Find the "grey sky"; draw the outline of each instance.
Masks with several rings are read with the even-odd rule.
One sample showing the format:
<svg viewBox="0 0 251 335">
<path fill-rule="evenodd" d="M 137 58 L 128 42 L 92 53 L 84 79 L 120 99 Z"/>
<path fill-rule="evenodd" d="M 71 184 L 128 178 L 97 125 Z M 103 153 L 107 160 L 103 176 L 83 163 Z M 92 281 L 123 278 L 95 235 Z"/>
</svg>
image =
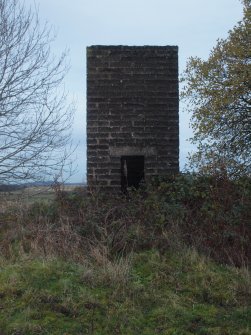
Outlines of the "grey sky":
<svg viewBox="0 0 251 335">
<path fill-rule="evenodd" d="M 24 0 L 27 5 L 35 3 L 39 5 L 40 18 L 47 21 L 53 25 L 57 33 L 57 38 L 53 46 L 55 54 L 69 47 L 71 68 L 65 80 L 65 85 L 70 97 L 75 97 L 77 109 L 74 127 L 74 142 L 80 142 L 76 155 L 76 162 L 79 171 L 70 180 L 74 182 L 80 182 L 85 180 L 86 166 L 85 128 L 86 108 L 86 85 L 85 81 L 86 73 L 86 63 L 85 50 L 88 45 L 102 44 L 155 45 L 179 45 L 179 68 L 181 73 L 184 69 L 187 58 L 191 56 L 198 56 L 206 60 L 217 39 L 226 37 L 228 31 L 242 18 L 242 6 L 240 0 L 112 0 Z M 181 167 L 183 167 L 187 153 L 193 148 L 186 140 L 191 136 L 191 131 L 188 126 L 189 122 L 189 117 L 181 105 L 180 118 L 180 155 Z"/>
</svg>

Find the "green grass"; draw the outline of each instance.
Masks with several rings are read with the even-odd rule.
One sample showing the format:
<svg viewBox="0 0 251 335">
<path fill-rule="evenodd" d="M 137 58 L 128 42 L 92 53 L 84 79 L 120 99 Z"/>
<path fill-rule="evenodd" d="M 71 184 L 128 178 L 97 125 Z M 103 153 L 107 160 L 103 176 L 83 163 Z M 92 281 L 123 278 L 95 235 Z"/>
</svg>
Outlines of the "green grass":
<svg viewBox="0 0 251 335">
<path fill-rule="evenodd" d="M 194 334 L 207 335 L 251 335 L 251 303 L 250 242 L 251 235 L 250 224 L 251 185 L 249 179 L 239 186 L 233 181 L 180 176 L 132 193 L 128 197 L 108 196 L 99 192 L 88 195 L 82 188 L 63 193 L 59 185 L 46 201 L 39 199 L 27 203 L 4 197 L 0 205 L 0 335 L 29 335 L 33 334 L 78 335 L 84 334 L 105 335 L 121 334 L 128 335 L 190 335 Z"/>
<path fill-rule="evenodd" d="M 0 269 L 0 326 L 1 334 L 94 334 L 98 335 L 123 334 L 127 335 L 134 334 L 150 335 L 157 334 L 183 335 L 194 334 L 214 335 L 235 334 L 251 334 L 251 276 L 248 270 L 219 265 L 199 255 L 194 251 L 188 251 L 180 253 L 169 252 L 161 255 L 155 250 L 135 253 L 125 259 L 106 260 L 100 263 L 96 262 L 79 265 L 55 259 L 49 260 L 21 258 L 18 262 L 2 261 Z"/>
</svg>

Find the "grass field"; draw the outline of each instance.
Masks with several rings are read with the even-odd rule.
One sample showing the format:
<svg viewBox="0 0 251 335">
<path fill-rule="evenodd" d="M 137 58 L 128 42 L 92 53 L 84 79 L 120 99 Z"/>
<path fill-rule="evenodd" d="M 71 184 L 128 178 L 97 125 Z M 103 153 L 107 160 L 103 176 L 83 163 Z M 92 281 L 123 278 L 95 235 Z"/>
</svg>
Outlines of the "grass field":
<svg viewBox="0 0 251 335">
<path fill-rule="evenodd" d="M 18 262 L 1 264 L 0 278 L 0 293 L 1 301 L 0 328 L 4 334 L 95 334 L 106 335 L 115 334 L 134 335 L 173 334 L 185 335 L 200 334 L 208 335 L 239 334 L 251 334 L 251 305 L 250 274 L 247 270 L 219 266 L 191 251 L 181 254 L 167 253 L 161 256 L 155 249 L 151 251 L 132 255 L 128 258 L 111 261 L 105 260 L 101 263 L 96 259 L 91 263 L 82 265 L 57 259 L 47 260 L 41 260 L 23 259 Z"/>
<path fill-rule="evenodd" d="M 133 193 L 128 197 L 97 194 L 86 195 L 83 190 L 70 187 L 50 190 L 44 188 L 28 189 L 23 192 L 14 192 L 1 198 L 0 228 L 0 335 L 33 335 L 37 334 L 68 335 L 108 335 L 112 334 L 131 335 L 193 335 L 251 335 L 251 273 L 249 267 L 249 223 L 250 193 L 248 188 L 240 200 L 239 193 L 229 192 L 223 194 L 219 193 L 219 183 L 210 196 L 211 184 L 205 194 L 205 185 L 199 187 L 182 180 L 171 184 L 163 183 L 146 192 Z M 187 228 L 193 232 L 193 239 L 187 235 Z M 240 222 L 244 233 L 238 229 Z M 233 232 L 237 242 L 233 244 Z M 228 211 L 233 207 L 233 212 Z"/>
<path fill-rule="evenodd" d="M 44 202 L 49 202 L 55 198 L 55 190 L 50 186 L 30 186 L 32 187 L 27 187 L 7 192 L 0 192 L 0 206 L 13 206 L 13 204 L 23 203 L 24 205 L 31 204 L 35 202 L 46 201 Z M 83 184 L 68 184 L 61 186 L 62 190 L 66 192 L 71 192 L 77 187 L 83 187 Z"/>
</svg>

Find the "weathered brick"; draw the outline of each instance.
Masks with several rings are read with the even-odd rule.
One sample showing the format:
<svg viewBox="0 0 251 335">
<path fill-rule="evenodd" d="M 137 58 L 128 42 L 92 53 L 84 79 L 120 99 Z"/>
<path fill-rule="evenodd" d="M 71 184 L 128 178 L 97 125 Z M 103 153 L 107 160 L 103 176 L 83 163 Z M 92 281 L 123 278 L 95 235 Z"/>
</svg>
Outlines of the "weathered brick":
<svg viewBox="0 0 251 335">
<path fill-rule="evenodd" d="M 178 92 L 178 48 L 171 46 L 160 47 L 156 46 L 129 47 L 125 46 L 92 46 L 87 49 L 87 161 L 88 183 L 96 181 L 104 190 L 119 189 L 121 181 L 121 157 L 125 151 L 128 155 L 144 155 L 145 161 L 145 180 L 154 175 L 177 172 L 179 167 Z M 116 148 L 115 152 L 117 156 L 109 156 L 111 147 Z"/>
</svg>

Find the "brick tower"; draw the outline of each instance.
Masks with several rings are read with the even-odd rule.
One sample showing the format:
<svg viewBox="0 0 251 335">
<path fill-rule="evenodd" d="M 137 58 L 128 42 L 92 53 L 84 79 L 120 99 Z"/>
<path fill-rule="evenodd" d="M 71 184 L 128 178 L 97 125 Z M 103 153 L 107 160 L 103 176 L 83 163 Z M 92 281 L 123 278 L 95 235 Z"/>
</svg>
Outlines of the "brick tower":
<svg viewBox="0 0 251 335">
<path fill-rule="evenodd" d="M 179 150 L 178 85 L 178 48 L 174 46 L 89 46 L 87 50 L 87 177 L 88 185 L 99 186 L 104 189 L 123 190 L 131 186 L 138 187 L 142 180 L 147 180 L 152 177 L 179 171 Z"/>
</svg>

